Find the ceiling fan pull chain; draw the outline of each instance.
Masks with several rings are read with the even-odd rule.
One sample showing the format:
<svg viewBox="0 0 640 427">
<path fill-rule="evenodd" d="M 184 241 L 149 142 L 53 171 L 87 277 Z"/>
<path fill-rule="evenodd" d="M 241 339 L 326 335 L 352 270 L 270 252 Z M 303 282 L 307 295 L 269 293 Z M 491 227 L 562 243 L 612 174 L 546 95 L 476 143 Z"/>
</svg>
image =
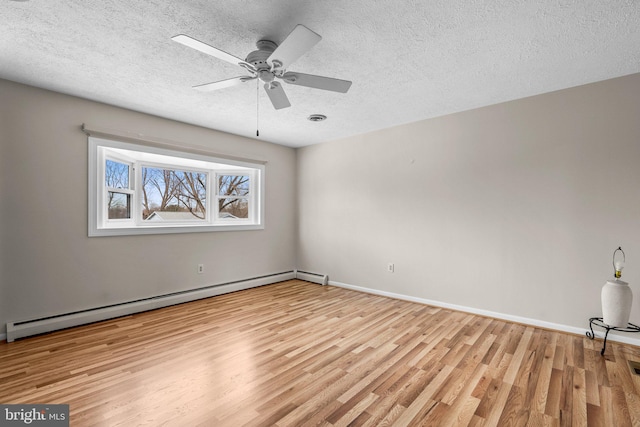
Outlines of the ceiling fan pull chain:
<svg viewBox="0 0 640 427">
<path fill-rule="evenodd" d="M 260 79 L 256 79 L 256 136 L 259 137 L 259 83 Z"/>
</svg>

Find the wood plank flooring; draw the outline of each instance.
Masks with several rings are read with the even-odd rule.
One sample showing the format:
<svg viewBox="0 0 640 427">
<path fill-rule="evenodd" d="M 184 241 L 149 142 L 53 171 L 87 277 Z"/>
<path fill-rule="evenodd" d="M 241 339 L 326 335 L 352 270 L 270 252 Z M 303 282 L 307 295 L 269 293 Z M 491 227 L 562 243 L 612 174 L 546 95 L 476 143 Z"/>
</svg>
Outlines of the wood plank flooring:
<svg viewBox="0 0 640 427">
<path fill-rule="evenodd" d="M 7 343 L 0 343 L 0 403 L 70 403 L 71 426 L 270 426 L 301 426 L 306 425 L 349 426 L 640 426 L 640 377 L 633 375 L 627 361 L 640 361 L 640 348 L 611 342 L 604 357 L 600 357 L 601 341 L 428 306 L 294 280 Z"/>
</svg>

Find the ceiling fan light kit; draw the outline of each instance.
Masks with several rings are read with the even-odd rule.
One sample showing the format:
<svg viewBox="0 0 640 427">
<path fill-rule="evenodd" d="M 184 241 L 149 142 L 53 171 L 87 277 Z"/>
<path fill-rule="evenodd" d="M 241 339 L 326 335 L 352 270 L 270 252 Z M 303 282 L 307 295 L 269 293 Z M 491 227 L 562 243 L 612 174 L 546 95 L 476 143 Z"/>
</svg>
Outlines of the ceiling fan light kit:
<svg viewBox="0 0 640 427">
<path fill-rule="evenodd" d="M 321 40 L 321 36 L 302 25 L 297 25 L 279 46 L 271 40 L 259 40 L 256 44 L 257 50 L 248 54 L 244 60 L 186 35 L 182 34 L 174 36 L 172 40 L 199 51 L 243 68 L 250 74 L 195 86 L 194 89 L 201 91 L 213 91 L 241 84 L 256 79 L 264 83 L 263 87 L 275 109 L 287 108 L 291 106 L 283 87 L 276 79 L 281 80 L 288 84 L 304 86 L 311 88 L 342 93 L 346 93 L 353 82 L 333 78 L 295 72 L 287 72 L 287 68 Z"/>
</svg>

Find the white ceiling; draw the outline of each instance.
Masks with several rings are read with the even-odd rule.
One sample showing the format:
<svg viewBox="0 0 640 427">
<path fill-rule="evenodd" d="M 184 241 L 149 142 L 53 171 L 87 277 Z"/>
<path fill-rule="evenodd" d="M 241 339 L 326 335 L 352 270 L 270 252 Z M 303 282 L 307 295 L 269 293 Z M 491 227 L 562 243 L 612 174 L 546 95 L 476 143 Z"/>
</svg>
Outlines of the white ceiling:
<svg viewBox="0 0 640 427">
<path fill-rule="evenodd" d="M 263 90 L 259 96 L 259 139 L 295 147 L 303 146 L 519 98 L 640 72 L 640 1 L 634 0 L 314 0 L 69 0 L 61 1 L 41 0 L 19 1 L 0 0 L 0 78 L 6 79 L 248 137 L 256 137 L 256 85 L 252 82 L 210 93 L 195 92 L 191 86 L 247 74 L 242 69 L 171 41 L 171 37 L 182 32 L 241 58 L 254 49 L 256 40 L 267 39 L 280 43 L 297 24 L 303 24 L 323 37 L 320 43 L 291 66 L 290 70 L 354 81 L 347 95 L 290 85 L 284 86 L 293 107 L 275 111 Z M 328 115 L 326 122 L 314 123 L 305 119 L 314 112 Z"/>
</svg>

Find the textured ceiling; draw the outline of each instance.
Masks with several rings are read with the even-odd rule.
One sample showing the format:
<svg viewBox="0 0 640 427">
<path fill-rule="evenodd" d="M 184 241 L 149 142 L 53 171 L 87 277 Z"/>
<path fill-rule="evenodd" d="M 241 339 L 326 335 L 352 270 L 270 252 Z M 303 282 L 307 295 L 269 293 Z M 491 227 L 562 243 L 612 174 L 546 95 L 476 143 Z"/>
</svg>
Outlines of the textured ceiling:
<svg viewBox="0 0 640 427">
<path fill-rule="evenodd" d="M 0 7 L 0 78 L 6 79 L 248 137 L 256 137 L 256 85 L 252 82 L 210 93 L 195 92 L 191 86 L 246 74 L 242 69 L 171 41 L 173 35 L 184 33 L 242 58 L 255 48 L 255 41 L 266 38 L 280 43 L 297 24 L 303 24 L 322 36 L 321 42 L 291 66 L 290 70 L 354 81 L 347 95 L 290 85 L 284 86 L 293 107 L 275 111 L 263 90 L 259 96 L 259 139 L 295 147 L 313 144 L 468 109 L 640 72 L 640 1 L 572 0 L 336 0 L 264 0 L 260 1 L 170 0 L 114 0 L 18 1 L 2 0 Z M 314 123 L 305 119 L 314 112 L 328 115 L 326 122 Z"/>
</svg>

